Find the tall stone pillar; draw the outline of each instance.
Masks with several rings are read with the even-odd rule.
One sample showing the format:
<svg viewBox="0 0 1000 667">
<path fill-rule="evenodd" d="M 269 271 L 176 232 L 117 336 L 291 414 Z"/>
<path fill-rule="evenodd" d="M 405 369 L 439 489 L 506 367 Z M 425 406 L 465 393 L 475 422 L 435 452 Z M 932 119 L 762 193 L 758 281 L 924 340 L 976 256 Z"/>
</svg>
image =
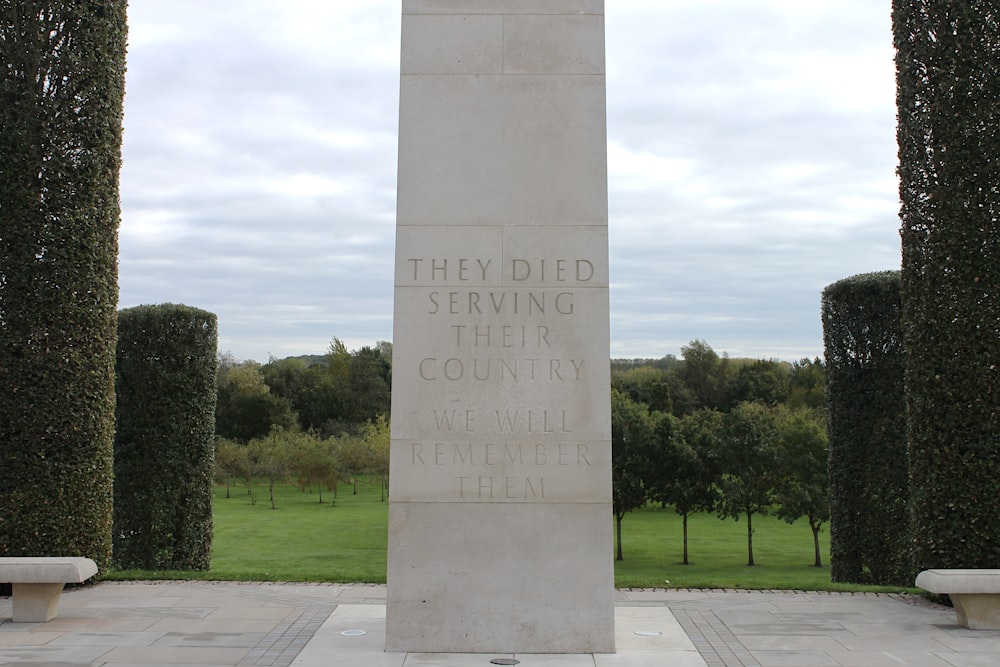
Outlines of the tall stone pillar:
<svg viewBox="0 0 1000 667">
<path fill-rule="evenodd" d="M 417 652 L 589 653 L 614 651 L 607 231 L 607 176 L 603 0 L 403 0 L 388 569 L 387 650 Z"/>
</svg>

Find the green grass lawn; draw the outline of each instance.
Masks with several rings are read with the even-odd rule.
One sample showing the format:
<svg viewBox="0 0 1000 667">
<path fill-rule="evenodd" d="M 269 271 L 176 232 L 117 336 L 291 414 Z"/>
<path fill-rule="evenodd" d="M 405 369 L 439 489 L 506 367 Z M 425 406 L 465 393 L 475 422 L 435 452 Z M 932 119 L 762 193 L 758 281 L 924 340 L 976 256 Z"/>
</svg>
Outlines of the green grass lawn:
<svg viewBox="0 0 1000 667">
<path fill-rule="evenodd" d="M 203 572 L 113 571 L 108 579 L 174 579 L 178 578 L 257 581 L 385 582 L 388 503 L 381 499 L 379 479 L 361 479 L 356 496 L 351 485 L 341 485 L 336 499 L 324 490 L 322 505 L 315 491 L 302 493 L 292 486 L 276 486 L 276 509 L 271 509 L 266 484 L 255 485 L 256 504 L 252 504 L 245 487 L 234 487 L 228 499 L 224 487 L 216 487 L 214 509 L 215 530 L 211 571 Z M 618 587 L 737 588 L 817 590 L 896 590 L 900 589 L 833 584 L 829 580 L 829 540 L 826 531 L 820 536 L 824 568 L 815 568 L 811 531 L 803 520 L 791 525 L 772 517 L 755 516 L 754 553 L 756 566 L 747 567 L 746 521 L 723 520 L 706 513 L 689 519 L 689 566 L 682 565 L 682 530 L 680 517 L 673 510 L 651 507 L 626 515 L 623 521 L 623 561 L 615 562 L 615 579 Z"/>
</svg>

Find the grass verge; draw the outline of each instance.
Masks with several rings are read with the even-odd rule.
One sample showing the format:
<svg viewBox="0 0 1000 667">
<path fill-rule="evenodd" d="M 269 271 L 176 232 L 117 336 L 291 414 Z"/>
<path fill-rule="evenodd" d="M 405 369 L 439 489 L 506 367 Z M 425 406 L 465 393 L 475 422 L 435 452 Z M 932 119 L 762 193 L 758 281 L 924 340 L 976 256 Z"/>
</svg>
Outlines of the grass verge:
<svg viewBox="0 0 1000 667">
<path fill-rule="evenodd" d="M 336 497 L 324 490 L 322 504 L 316 491 L 302 492 L 291 486 L 275 487 L 275 509 L 271 508 L 266 485 L 255 485 L 252 498 L 245 487 L 234 487 L 227 499 L 224 487 L 216 487 L 214 507 L 215 530 L 211 571 L 204 572 L 113 570 L 104 578 L 114 580 L 195 579 L 199 580 L 363 582 L 385 583 L 388 503 L 381 499 L 379 479 L 360 479 L 355 496 L 352 486 L 342 484 Z M 689 518 L 689 565 L 682 565 L 682 519 L 670 508 L 650 507 L 628 514 L 623 521 L 623 561 L 615 562 L 615 580 L 618 587 L 724 588 L 887 592 L 913 589 L 835 584 L 829 578 L 829 540 L 826 531 L 820 536 L 824 568 L 815 568 L 811 533 L 805 521 L 790 525 L 772 517 L 754 516 L 754 567 L 747 567 L 746 521 L 722 520 L 708 513 Z"/>
</svg>

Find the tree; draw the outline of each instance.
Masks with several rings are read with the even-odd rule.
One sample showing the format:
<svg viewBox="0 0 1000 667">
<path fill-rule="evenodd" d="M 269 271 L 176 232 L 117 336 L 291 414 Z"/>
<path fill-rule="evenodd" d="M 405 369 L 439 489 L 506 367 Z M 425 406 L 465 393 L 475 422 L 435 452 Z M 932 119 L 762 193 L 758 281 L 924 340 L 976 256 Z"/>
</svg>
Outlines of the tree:
<svg viewBox="0 0 1000 667">
<path fill-rule="evenodd" d="M 269 497 L 272 509 L 276 509 L 276 503 L 274 493 L 274 487 L 276 483 L 285 479 L 291 467 L 291 452 L 300 434 L 276 426 L 265 438 L 256 438 L 250 441 L 247 446 L 247 454 L 252 466 L 255 476 L 261 476 L 268 480 Z"/>
<path fill-rule="evenodd" d="M 216 439 L 215 468 L 215 478 L 217 482 L 226 485 L 226 499 L 231 497 L 230 490 L 233 480 L 242 480 L 246 482 L 249 490 L 249 485 L 253 475 L 246 447 L 232 440 L 224 438 Z"/>
<path fill-rule="evenodd" d="M 693 340 L 688 345 L 680 348 L 684 361 L 678 372 L 696 399 L 696 407 L 720 408 L 724 407 L 726 390 L 730 370 L 728 358 L 721 358 L 704 340 Z"/>
<path fill-rule="evenodd" d="M 783 403 L 788 397 L 790 389 L 789 385 L 790 375 L 788 367 L 774 360 L 755 360 L 748 364 L 740 366 L 729 382 L 728 392 L 730 401 L 734 404 L 741 402 L 759 402 L 773 407 Z"/>
<path fill-rule="evenodd" d="M 753 403 L 741 403 L 724 417 L 724 436 L 721 443 L 720 454 L 722 471 L 719 513 L 721 518 L 729 517 L 739 520 L 740 514 L 745 514 L 747 519 L 748 566 L 754 566 L 752 518 L 754 514 L 766 515 L 773 502 L 778 438 L 776 422 L 772 411 L 765 405 Z"/>
<path fill-rule="evenodd" d="M 721 474 L 719 451 L 723 428 L 722 414 L 714 410 L 702 409 L 682 418 L 678 425 L 681 437 L 677 439 L 678 445 L 667 464 L 673 471 L 674 483 L 667 496 L 667 502 L 673 503 L 676 512 L 681 515 L 683 528 L 683 564 L 689 564 L 688 543 L 688 518 L 693 513 L 701 511 L 709 512 L 714 510 L 719 497 L 718 486 Z"/>
<path fill-rule="evenodd" d="M 906 407 L 916 570 L 935 568 L 993 568 L 1000 560 L 1000 542 L 994 529 L 1000 508 L 1000 240 L 1000 25 L 997 3 L 948 0 L 893 0 L 892 7 L 897 74 L 897 102 L 902 252 L 902 324 L 905 355 Z"/>
<path fill-rule="evenodd" d="M 623 560 L 621 525 L 624 515 L 642 506 L 646 500 L 646 494 L 642 482 L 642 475 L 652 436 L 652 428 L 649 414 L 646 408 L 616 390 L 611 390 L 612 446 L 613 511 L 616 521 L 616 560 Z"/>
<path fill-rule="evenodd" d="M 644 403 L 650 410 L 665 413 L 672 413 L 671 388 L 667 379 L 665 371 L 649 366 L 638 366 L 627 369 L 612 372 L 612 387 L 623 393 L 636 402 Z"/>
<path fill-rule="evenodd" d="M 325 356 L 317 359 L 307 358 L 272 359 L 261 370 L 262 379 L 274 395 L 288 401 L 292 410 L 296 413 L 303 429 L 316 431 L 321 437 L 339 436 L 343 434 L 358 435 L 364 424 L 389 413 L 391 377 L 391 344 L 383 341 L 372 347 L 364 347 L 351 352 L 340 339 L 334 337 Z"/>
<path fill-rule="evenodd" d="M 372 462 L 372 453 L 365 439 L 358 435 L 343 434 L 339 437 L 333 439 L 336 454 L 348 479 L 353 485 L 353 495 L 357 495 L 357 487 L 359 475 L 370 470 Z"/>
<path fill-rule="evenodd" d="M 310 433 L 304 433 L 298 437 L 292 449 L 288 454 L 291 468 L 295 473 L 298 490 L 303 491 L 315 485 L 318 491 L 318 502 L 323 504 L 322 488 L 334 491 L 340 476 L 340 467 L 330 442 L 320 440 Z"/>
<path fill-rule="evenodd" d="M 0 273 L 0 468 L 0 556 L 89 556 L 104 572 L 110 563 L 112 544 L 112 472 L 114 417 L 114 369 L 117 300 L 117 235 L 120 217 L 119 182 L 127 25 L 125 0 L 99 2 L 0 3 Z"/>
<path fill-rule="evenodd" d="M 779 479 L 776 498 L 778 505 L 777 516 L 791 524 L 801 517 L 806 517 L 813 535 L 815 567 L 822 567 L 819 534 L 823 523 L 830 520 L 828 460 L 829 456 L 828 438 L 825 426 L 815 412 L 803 409 L 784 411 L 778 421 L 779 437 Z"/>
<path fill-rule="evenodd" d="M 371 468 L 371 472 L 380 476 L 381 484 L 382 501 L 385 501 L 389 478 L 390 428 L 389 422 L 384 415 L 380 415 L 374 421 L 366 423 L 361 432 L 361 437 L 365 443 L 369 452 L 369 461 Z"/>
<path fill-rule="evenodd" d="M 218 372 L 218 400 L 216 410 L 216 434 L 220 437 L 233 439 L 245 443 L 253 439 L 266 437 L 274 427 L 293 430 L 297 424 L 296 416 L 288 399 L 272 394 L 262 375 L 259 364 L 251 361 L 231 365 L 224 358 Z"/>
<path fill-rule="evenodd" d="M 790 386 L 790 392 L 785 404 L 790 407 L 804 407 L 814 409 L 826 409 L 826 370 L 823 360 L 817 357 L 812 360 L 805 358 L 793 363 L 789 380 Z"/>
</svg>

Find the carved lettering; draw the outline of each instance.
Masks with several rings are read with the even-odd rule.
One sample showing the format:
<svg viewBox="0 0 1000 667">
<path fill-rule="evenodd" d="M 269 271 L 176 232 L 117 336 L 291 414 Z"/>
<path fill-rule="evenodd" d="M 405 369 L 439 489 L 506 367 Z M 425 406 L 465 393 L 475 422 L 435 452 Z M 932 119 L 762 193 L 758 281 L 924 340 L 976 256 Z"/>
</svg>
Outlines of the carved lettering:
<svg viewBox="0 0 1000 667">
<path fill-rule="evenodd" d="M 497 431 L 501 433 L 508 432 L 545 433 L 567 433 L 572 432 L 568 425 L 567 410 L 513 410 L 506 409 L 504 410 L 495 410 Z"/>
<path fill-rule="evenodd" d="M 566 282 L 575 280 L 577 282 L 589 282 L 595 274 L 595 268 L 592 262 L 586 259 L 552 259 L 538 258 L 531 260 L 520 258 L 513 258 L 511 262 L 511 279 L 521 283 L 530 279 L 540 283 L 547 282 Z"/>
<path fill-rule="evenodd" d="M 426 446 L 422 443 L 411 443 L 411 465 L 421 467 L 467 466 L 472 467 L 500 467 L 514 465 L 542 467 L 552 465 L 582 467 L 592 467 L 588 445 L 567 443 L 530 443 L 463 442 L 459 443 L 434 443 Z"/>
<path fill-rule="evenodd" d="M 506 476 L 502 477 L 482 476 L 475 477 L 467 476 L 454 477 L 458 487 L 458 498 L 463 499 L 493 500 L 498 499 L 520 500 L 525 499 L 545 499 L 544 477 L 535 478 Z"/>
<path fill-rule="evenodd" d="M 426 381 L 447 380 L 453 382 L 472 379 L 480 382 L 509 380 L 514 381 L 536 381 L 558 383 L 581 380 L 584 360 L 541 358 L 511 359 L 481 357 L 465 358 L 453 357 L 443 360 L 433 357 L 428 357 L 421 360 L 418 365 L 419 376 Z M 573 371 L 569 372 L 564 364 L 571 366 Z"/>
<path fill-rule="evenodd" d="M 451 279 L 463 282 L 471 281 L 470 273 L 481 280 L 486 281 L 489 268 L 493 261 L 492 259 L 448 258 L 430 258 L 425 264 L 425 258 L 408 258 L 407 261 L 412 269 L 412 280 L 417 281 L 424 280 L 434 282 L 443 282 Z M 478 268 L 478 274 L 473 270 Z"/>
<path fill-rule="evenodd" d="M 439 432 L 445 431 L 449 432 L 453 431 L 458 427 L 467 432 L 475 432 L 475 423 L 476 410 L 472 409 L 465 410 L 451 410 L 433 411 L 436 427 Z M 459 422 L 464 420 L 464 427 L 459 427 Z"/>
<path fill-rule="evenodd" d="M 461 347 L 464 343 L 474 347 L 494 347 L 505 348 L 552 347 L 549 339 L 550 331 L 549 327 L 540 325 L 451 325 L 455 345 Z"/>
<path fill-rule="evenodd" d="M 428 306 L 427 313 L 433 315 L 445 314 L 450 315 L 476 315 L 491 314 L 505 316 L 545 315 L 553 313 L 564 316 L 574 315 L 575 309 L 575 293 L 567 291 L 553 295 L 545 292 L 491 291 L 486 292 L 474 291 L 429 291 L 428 296 Z"/>
</svg>

